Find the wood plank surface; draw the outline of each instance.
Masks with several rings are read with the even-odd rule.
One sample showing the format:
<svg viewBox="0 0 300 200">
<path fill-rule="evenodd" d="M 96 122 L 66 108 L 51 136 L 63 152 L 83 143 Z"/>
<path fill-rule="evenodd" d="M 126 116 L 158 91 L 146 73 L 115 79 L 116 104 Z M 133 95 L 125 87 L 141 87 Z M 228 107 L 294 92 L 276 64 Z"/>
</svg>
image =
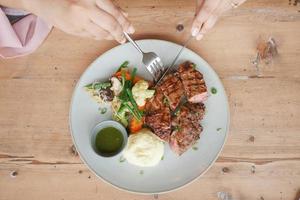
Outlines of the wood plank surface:
<svg viewBox="0 0 300 200">
<path fill-rule="evenodd" d="M 151 195 L 147 196 L 132 194 L 119 190 L 100 180 L 89 171 L 73 150 L 68 124 L 68 115 L 71 95 L 77 80 L 89 64 L 102 53 L 118 44 L 108 41 L 94 41 L 67 35 L 56 29 L 53 30 L 47 39 L 37 51 L 30 55 L 16 59 L 0 60 L 0 200 L 31 199 L 59 200 L 78 199 L 148 199 L 179 200 L 218 199 L 218 194 L 225 192 L 231 196 L 233 200 L 299 200 L 300 182 L 300 3 L 295 6 L 287 0 L 254 0 L 247 2 L 239 8 L 228 12 L 221 18 L 215 27 L 202 41 L 193 43 L 189 47 L 200 55 L 210 63 L 223 81 L 229 100 L 231 116 L 231 125 L 228 140 L 218 160 L 206 174 L 186 187 L 177 191 L 156 196 Z M 127 11 L 137 30 L 135 35 L 136 39 L 151 38 L 164 39 L 182 44 L 187 36 L 194 11 L 194 0 L 172 0 L 119 0 L 118 4 Z M 257 77 L 256 69 L 252 63 L 256 55 L 256 46 L 259 38 L 266 39 L 273 36 L 278 44 L 279 55 L 271 63 L 259 65 L 263 77 Z M 175 27 L 179 24 L 184 24 L 184 31 L 178 32 Z M 10 175 L 15 171 L 15 176 Z"/>
</svg>

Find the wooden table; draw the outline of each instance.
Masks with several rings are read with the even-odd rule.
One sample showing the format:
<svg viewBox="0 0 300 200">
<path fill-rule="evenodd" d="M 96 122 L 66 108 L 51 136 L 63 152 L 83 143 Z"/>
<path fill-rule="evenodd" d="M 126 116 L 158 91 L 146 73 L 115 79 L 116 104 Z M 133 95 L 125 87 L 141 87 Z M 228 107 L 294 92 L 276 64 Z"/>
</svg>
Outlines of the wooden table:
<svg viewBox="0 0 300 200">
<path fill-rule="evenodd" d="M 209 62 L 217 72 L 224 83 L 229 99 L 231 115 L 231 124 L 229 136 L 224 149 L 217 161 L 209 171 L 199 179 L 186 187 L 177 191 L 156 196 L 145 196 L 132 194 L 121 191 L 103 182 L 90 172 L 73 150 L 68 123 L 68 115 L 71 95 L 77 80 L 89 64 L 100 55 L 117 44 L 113 42 L 82 39 L 67 35 L 58 30 L 54 29 L 42 46 L 32 54 L 18 59 L 0 60 L 0 200 L 23 199 L 64 200 L 95 199 L 99 200 L 116 199 L 151 199 L 155 198 L 180 200 L 187 199 L 218 199 L 218 192 L 225 192 L 231 196 L 233 200 L 263 200 L 296 199 L 300 189 L 300 5 L 289 5 L 289 0 L 252 0 L 235 10 L 228 12 L 219 21 L 215 28 L 200 42 L 193 43 L 189 47 Z M 174 0 L 126 0 L 118 2 L 129 14 L 136 28 L 136 38 L 159 38 L 182 43 L 187 32 L 194 12 L 194 1 Z M 278 43 L 279 56 L 268 64 L 261 64 L 260 69 L 263 76 L 257 77 L 256 70 L 251 61 L 256 57 L 256 43 L 259 38 L 267 39 L 272 35 Z M 177 24 L 183 24 L 185 28 L 182 32 L 175 31 Z"/>
</svg>

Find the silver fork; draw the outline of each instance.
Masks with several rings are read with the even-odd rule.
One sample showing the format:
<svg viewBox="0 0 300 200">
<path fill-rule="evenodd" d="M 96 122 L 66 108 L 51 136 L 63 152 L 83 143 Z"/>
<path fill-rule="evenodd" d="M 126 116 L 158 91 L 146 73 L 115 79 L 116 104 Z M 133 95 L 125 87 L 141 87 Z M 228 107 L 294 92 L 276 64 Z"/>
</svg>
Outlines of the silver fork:
<svg viewBox="0 0 300 200">
<path fill-rule="evenodd" d="M 164 71 L 164 67 L 161 58 L 157 56 L 154 52 L 143 52 L 141 49 L 133 39 L 125 32 L 124 33 L 124 34 L 128 41 L 143 55 L 142 61 L 152 76 L 155 82 L 158 80 Z"/>
</svg>

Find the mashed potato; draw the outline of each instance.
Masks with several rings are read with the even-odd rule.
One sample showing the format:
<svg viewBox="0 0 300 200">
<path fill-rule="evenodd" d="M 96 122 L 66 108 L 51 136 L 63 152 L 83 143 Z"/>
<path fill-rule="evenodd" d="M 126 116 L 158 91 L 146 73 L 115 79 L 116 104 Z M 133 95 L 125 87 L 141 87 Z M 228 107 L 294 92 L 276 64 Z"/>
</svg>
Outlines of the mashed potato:
<svg viewBox="0 0 300 200">
<path fill-rule="evenodd" d="M 161 159 L 164 153 L 164 143 L 155 135 L 148 129 L 143 129 L 138 132 L 138 133 L 130 135 L 128 139 L 128 142 L 123 154 L 127 161 L 132 164 L 135 165 L 143 167 L 149 167 L 157 165 Z"/>
</svg>

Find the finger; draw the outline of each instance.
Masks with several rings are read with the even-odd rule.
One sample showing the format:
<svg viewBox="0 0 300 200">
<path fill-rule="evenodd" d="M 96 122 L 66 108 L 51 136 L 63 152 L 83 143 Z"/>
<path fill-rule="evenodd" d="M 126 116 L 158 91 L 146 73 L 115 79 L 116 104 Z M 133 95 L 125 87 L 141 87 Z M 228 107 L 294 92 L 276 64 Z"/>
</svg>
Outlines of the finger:
<svg viewBox="0 0 300 200">
<path fill-rule="evenodd" d="M 111 35 L 110 34 L 110 33 L 100 27 L 93 22 L 91 20 L 90 22 L 86 24 L 86 30 L 91 33 L 94 37 L 94 39 L 99 40 L 101 40 L 106 38 Z"/>
<path fill-rule="evenodd" d="M 128 16 L 130 15 L 124 10 L 118 6 L 117 7 L 127 19 Z"/>
<path fill-rule="evenodd" d="M 218 18 L 216 15 L 213 15 L 209 17 L 207 21 L 203 24 L 203 26 L 200 31 L 201 34 L 203 35 L 209 31 L 215 24 Z"/>
<path fill-rule="evenodd" d="M 125 43 L 126 41 L 125 37 L 123 33 L 123 29 L 122 27 L 116 19 L 109 14 L 105 12 L 98 9 L 95 10 L 95 11 L 91 13 L 91 20 L 96 24 L 107 31 L 120 43 Z"/>
<path fill-rule="evenodd" d="M 64 32 L 71 35 L 82 37 L 88 38 L 92 38 L 93 37 L 91 33 L 89 32 L 84 28 L 77 30 L 69 30 L 65 29 Z"/>
<path fill-rule="evenodd" d="M 132 33 L 134 32 L 134 28 L 133 27 L 129 21 L 118 7 L 113 4 L 110 0 L 97 0 L 96 3 L 97 6 L 101 9 L 108 12 L 110 14 L 120 23 L 124 31 L 129 32 L 127 33 Z"/>
<path fill-rule="evenodd" d="M 114 37 L 111 35 L 108 36 L 103 39 L 108 40 L 114 40 Z"/>
<path fill-rule="evenodd" d="M 214 15 L 212 16 L 205 22 L 200 30 L 200 31 L 196 37 L 196 40 L 201 40 L 203 38 L 204 34 L 205 34 L 213 27 L 217 20 L 219 18 Z"/>
<path fill-rule="evenodd" d="M 199 32 L 199 31 L 201 28 L 202 24 L 199 24 L 195 22 L 195 18 L 192 26 L 191 31 L 192 36 L 196 36 Z M 204 3 L 205 0 L 197 0 L 196 3 L 196 8 L 195 17 L 196 17 Z"/>
<path fill-rule="evenodd" d="M 128 13 L 121 9 L 120 10 L 125 17 L 128 17 L 130 15 Z"/>
<path fill-rule="evenodd" d="M 203 5 L 204 1 L 205 0 L 197 0 L 196 3 L 196 12 L 195 17 L 196 15 L 200 10 Z"/>
<path fill-rule="evenodd" d="M 83 31 L 85 32 L 82 32 L 78 34 L 75 35 L 81 37 L 86 38 L 92 38 L 93 40 L 94 36 L 95 35 L 93 35 L 89 32 L 87 31 Z"/>
<path fill-rule="evenodd" d="M 204 22 L 208 19 L 211 14 L 217 8 L 220 1 L 218 0 L 210 1 L 212 0 L 208 0 L 204 2 L 196 16 L 193 23 L 192 28 L 192 34 L 193 36 L 197 36 L 200 31 L 201 27 L 202 27 Z"/>
<path fill-rule="evenodd" d="M 200 40 L 205 36 L 201 33 L 198 33 L 197 37 L 196 35 L 196 40 Z"/>
</svg>

